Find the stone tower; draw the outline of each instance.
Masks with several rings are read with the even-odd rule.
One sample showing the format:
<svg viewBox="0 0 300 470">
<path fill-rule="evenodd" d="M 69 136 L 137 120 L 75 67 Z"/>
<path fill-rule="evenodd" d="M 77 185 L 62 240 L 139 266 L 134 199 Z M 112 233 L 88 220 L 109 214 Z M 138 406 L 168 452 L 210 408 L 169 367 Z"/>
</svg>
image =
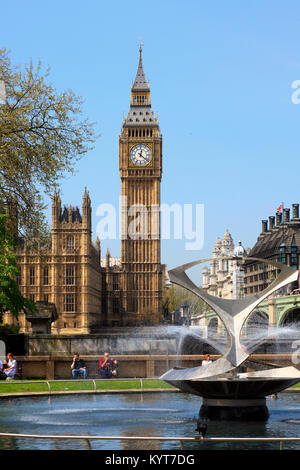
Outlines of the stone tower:
<svg viewBox="0 0 300 470">
<path fill-rule="evenodd" d="M 99 316 L 101 298 L 100 257 L 100 246 L 92 244 L 91 231 L 91 202 L 89 194 L 85 188 L 82 200 L 82 210 L 81 214 L 78 207 L 66 206 L 62 209 L 60 196 L 55 192 L 53 197 L 52 206 L 51 258 L 49 258 L 47 269 L 53 280 L 47 300 L 54 302 L 60 314 L 58 320 L 52 325 L 52 332 L 62 332 L 66 333 L 74 331 L 87 334 L 100 321 Z M 47 288 L 43 287 L 44 292 Z"/>
<path fill-rule="evenodd" d="M 124 307 L 128 322 L 132 324 L 158 324 L 161 318 L 162 306 L 162 270 L 160 254 L 160 187 L 162 172 L 162 138 L 157 118 L 154 117 L 151 105 L 150 88 L 145 76 L 142 59 L 142 50 L 140 46 L 139 63 L 135 80 L 131 88 L 131 94 L 130 109 L 127 117 L 124 121 L 119 139 L 119 167 L 121 182 L 122 210 L 122 226 L 121 259 L 124 275 Z"/>
</svg>

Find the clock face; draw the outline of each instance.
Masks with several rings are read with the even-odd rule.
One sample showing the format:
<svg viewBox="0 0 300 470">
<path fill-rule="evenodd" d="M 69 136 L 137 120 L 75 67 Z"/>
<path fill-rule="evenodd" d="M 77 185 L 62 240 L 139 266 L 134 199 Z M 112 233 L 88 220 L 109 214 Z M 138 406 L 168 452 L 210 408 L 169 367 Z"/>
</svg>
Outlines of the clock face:
<svg viewBox="0 0 300 470">
<path fill-rule="evenodd" d="M 130 152 L 130 158 L 133 163 L 138 166 L 144 166 L 148 164 L 150 162 L 151 158 L 151 151 L 149 147 L 145 145 L 141 144 L 140 144 L 133 146 Z"/>
</svg>

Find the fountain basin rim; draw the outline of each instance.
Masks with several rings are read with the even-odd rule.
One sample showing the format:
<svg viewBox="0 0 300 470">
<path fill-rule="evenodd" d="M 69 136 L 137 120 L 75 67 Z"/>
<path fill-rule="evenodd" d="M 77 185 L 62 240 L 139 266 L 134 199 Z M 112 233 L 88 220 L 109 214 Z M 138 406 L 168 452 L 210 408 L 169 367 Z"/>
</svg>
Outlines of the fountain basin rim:
<svg viewBox="0 0 300 470">
<path fill-rule="evenodd" d="M 211 375 L 207 375 L 202 374 L 203 370 L 201 366 L 193 369 L 171 369 L 161 376 L 160 379 L 168 382 L 168 380 L 185 381 L 185 380 L 197 382 L 198 381 L 208 381 L 212 382 L 215 380 L 224 380 L 231 381 L 237 378 L 259 381 L 262 380 L 266 381 L 269 380 L 296 380 L 300 381 L 300 370 L 292 366 L 273 369 L 268 369 L 261 371 L 257 371 L 242 373 L 236 373 L 236 375 L 228 375 L 224 373 L 220 373 L 213 376 Z"/>
<path fill-rule="evenodd" d="M 226 399 L 237 400 L 260 399 L 282 391 L 296 384 L 300 380 L 297 378 L 292 378 L 288 379 L 284 378 L 277 378 L 265 380 L 262 378 L 259 380 L 253 379 L 245 380 L 230 380 L 223 378 L 224 379 L 213 380 L 171 380 L 164 380 L 170 384 L 186 393 L 190 393 L 209 399 Z"/>
<path fill-rule="evenodd" d="M 218 377 L 210 379 L 211 378 L 190 379 L 187 381 L 194 382 L 216 382 L 214 381 L 221 382 L 246 382 L 253 381 L 257 382 L 264 381 L 264 382 L 278 380 L 276 381 L 289 380 L 296 380 L 300 381 L 300 379 L 293 377 L 269 377 L 265 378 L 261 377 L 248 377 L 226 378 L 216 378 Z"/>
</svg>

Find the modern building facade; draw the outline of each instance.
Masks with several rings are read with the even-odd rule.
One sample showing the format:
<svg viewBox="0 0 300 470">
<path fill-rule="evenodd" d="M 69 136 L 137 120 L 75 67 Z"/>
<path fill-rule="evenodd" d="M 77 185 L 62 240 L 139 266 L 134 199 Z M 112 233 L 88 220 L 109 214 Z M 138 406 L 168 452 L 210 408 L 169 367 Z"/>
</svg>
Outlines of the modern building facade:
<svg viewBox="0 0 300 470">
<path fill-rule="evenodd" d="M 124 119 L 119 139 L 119 169 L 121 182 L 122 216 L 121 258 L 112 258 L 108 250 L 105 257 L 101 257 L 100 239 L 92 241 L 91 218 L 91 199 L 86 189 L 84 193 L 81 213 L 78 207 L 62 207 L 59 194 L 54 193 L 52 204 L 52 227 L 50 240 L 44 244 L 39 241 L 30 245 L 19 238 L 17 245 L 17 262 L 21 272 L 18 281 L 23 294 L 35 301 L 47 301 L 55 304 L 59 318 L 52 324 L 52 332 L 70 334 L 97 331 L 104 326 L 129 326 L 158 324 L 162 318 L 162 296 L 164 281 L 164 267 L 161 263 L 160 244 L 160 188 L 162 173 L 162 140 L 158 120 L 153 113 L 151 105 L 150 87 L 144 75 L 141 47 L 136 79 L 131 88 L 131 98 L 128 116 Z M 21 313 L 19 320 L 22 332 L 30 331 L 30 325 Z M 4 323 L 16 322 L 9 313 L 5 315 Z"/>
</svg>

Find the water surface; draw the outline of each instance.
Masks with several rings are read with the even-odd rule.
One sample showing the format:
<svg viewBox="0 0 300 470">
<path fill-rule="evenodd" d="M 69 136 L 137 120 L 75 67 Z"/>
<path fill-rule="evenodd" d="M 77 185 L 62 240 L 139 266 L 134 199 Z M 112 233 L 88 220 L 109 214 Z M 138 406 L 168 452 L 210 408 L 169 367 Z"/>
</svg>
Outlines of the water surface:
<svg viewBox="0 0 300 470">
<path fill-rule="evenodd" d="M 195 436 L 195 428 L 201 401 L 199 397 L 183 393 L 149 393 L 133 394 L 97 394 L 93 395 L 83 394 L 46 397 L 0 399 L 0 432 L 36 434 L 56 434 L 124 436 Z M 278 400 L 267 399 L 270 417 L 267 423 L 257 423 L 219 422 L 209 421 L 207 437 L 300 437 L 300 393 L 281 393 Z M 40 440 L 13 438 L 0 438 L 0 449 L 47 449 L 51 450 L 68 449 L 87 449 L 87 443 L 79 441 Z M 93 449 L 180 449 L 178 442 L 105 441 L 91 441 Z M 252 443 L 248 444 L 236 443 L 185 443 L 185 449 L 279 449 L 279 443 Z M 287 443 L 284 448 L 300 450 L 300 443 Z"/>
</svg>

